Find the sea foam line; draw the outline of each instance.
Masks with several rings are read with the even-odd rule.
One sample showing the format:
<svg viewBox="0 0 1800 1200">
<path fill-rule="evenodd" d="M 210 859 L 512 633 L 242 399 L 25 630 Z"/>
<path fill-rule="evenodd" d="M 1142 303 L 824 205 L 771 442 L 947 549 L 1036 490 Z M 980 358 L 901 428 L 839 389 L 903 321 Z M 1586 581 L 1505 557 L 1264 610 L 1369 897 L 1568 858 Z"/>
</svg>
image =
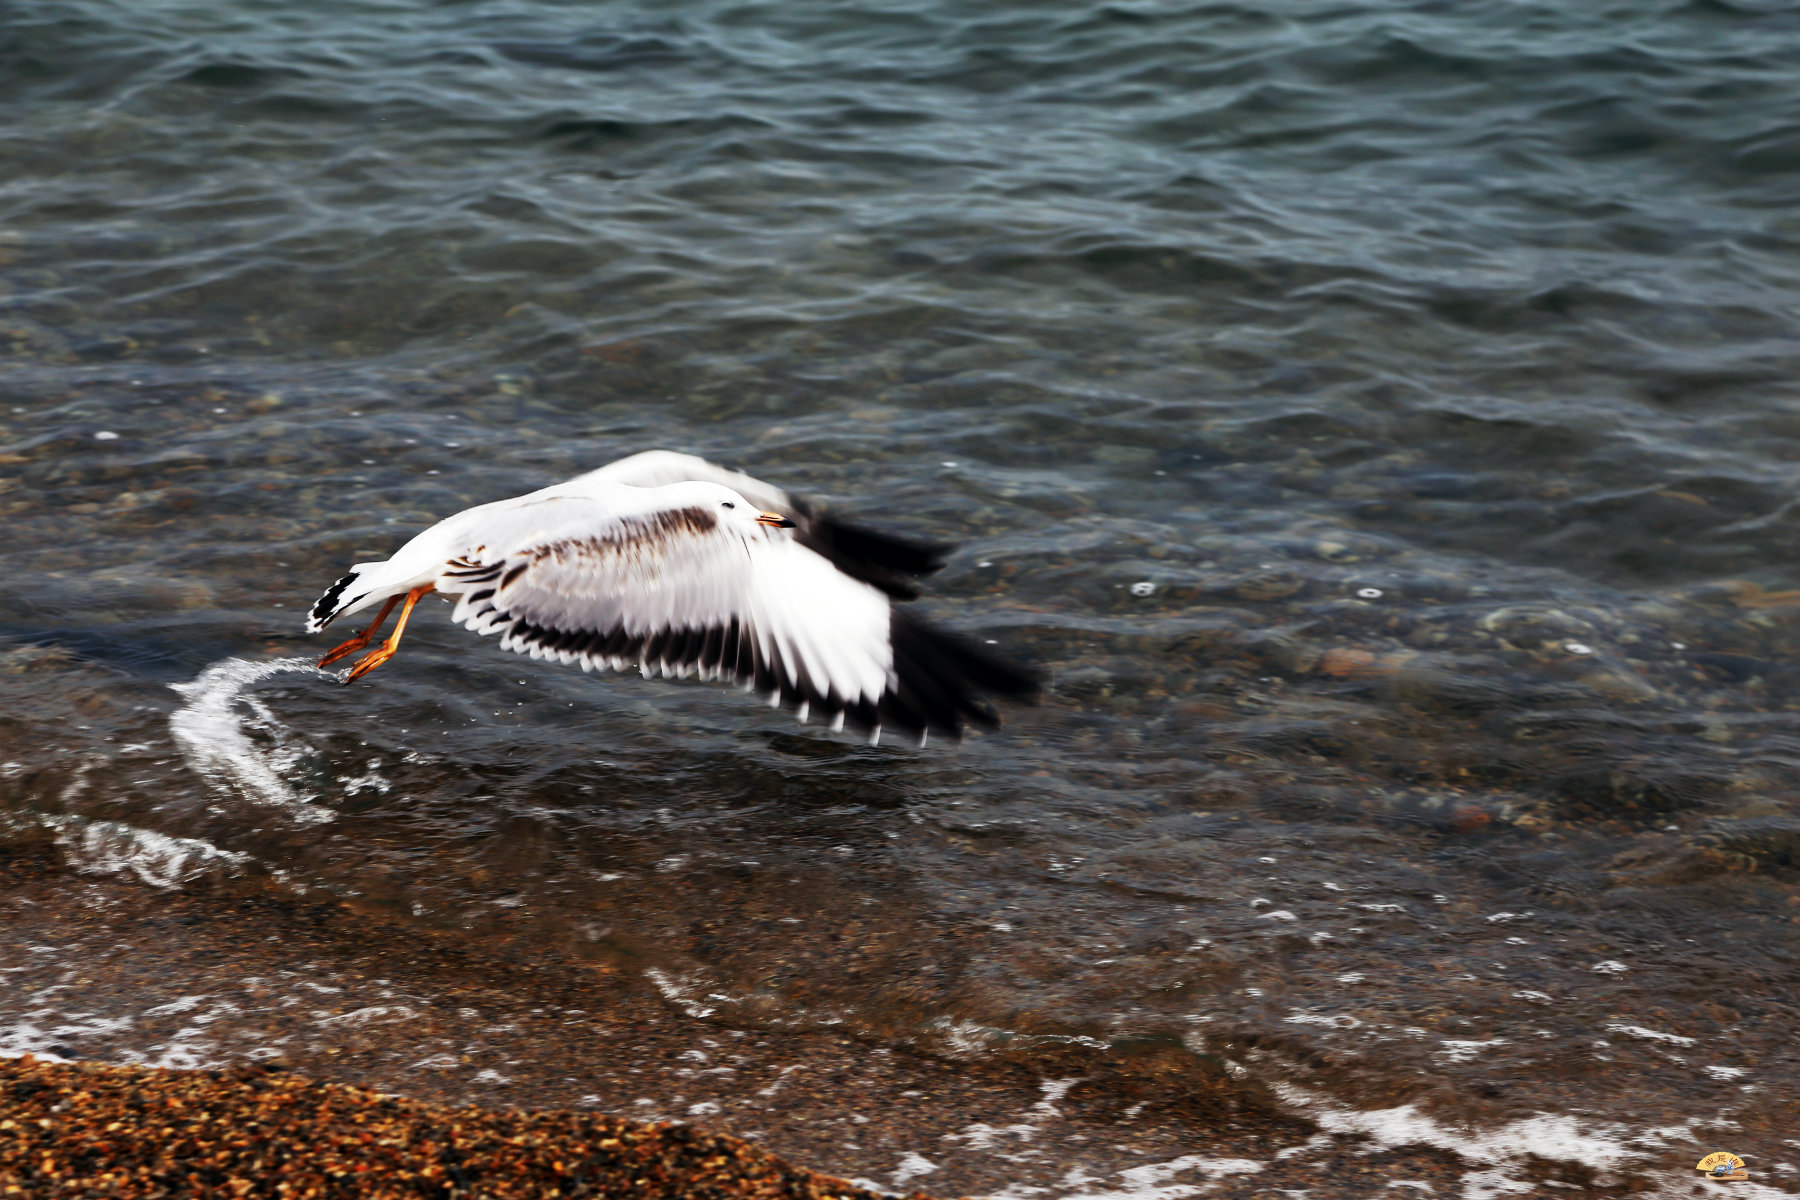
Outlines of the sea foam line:
<svg viewBox="0 0 1800 1200">
<path fill-rule="evenodd" d="M 251 860 L 248 854 L 224 850 L 203 840 L 171 836 L 110 820 L 92 820 L 72 815 L 43 815 L 37 820 L 56 831 L 56 839 L 73 869 L 80 874 L 133 874 L 146 885 L 172 890 L 218 865 L 239 866 Z"/>
<path fill-rule="evenodd" d="M 1623 1123 L 1595 1123 L 1567 1114 L 1545 1112 L 1483 1128 L 1460 1128 L 1440 1122 L 1411 1104 L 1384 1109 L 1356 1110 L 1331 1104 L 1318 1095 L 1292 1085 L 1276 1083 L 1272 1089 L 1282 1101 L 1314 1121 L 1323 1133 L 1362 1135 L 1384 1148 L 1424 1145 L 1453 1152 L 1477 1169 L 1467 1172 L 1461 1181 L 1463 1200 L 1483 1200 L 1531 1190 L 1529 1160 L 1570 1161 L 1597 1169 L 1634 1172 L 1657 1171 L 1673 1146 L 1702 1144 L 1696 1125 L 1734 1126 L 1728 1119 L 1692 1120 L 1680 1126 L 1633 1129 Z M 1773 1188 L 1732 1185 L 1732 1194 L 1747 1200 L 1794 1194 Z M 1660 1197 L 1691 1194 L 1692 1178 L 1682 1175 L 1679 1184 L 1669 1184 L 1654 1194 Z"/>
</svg>

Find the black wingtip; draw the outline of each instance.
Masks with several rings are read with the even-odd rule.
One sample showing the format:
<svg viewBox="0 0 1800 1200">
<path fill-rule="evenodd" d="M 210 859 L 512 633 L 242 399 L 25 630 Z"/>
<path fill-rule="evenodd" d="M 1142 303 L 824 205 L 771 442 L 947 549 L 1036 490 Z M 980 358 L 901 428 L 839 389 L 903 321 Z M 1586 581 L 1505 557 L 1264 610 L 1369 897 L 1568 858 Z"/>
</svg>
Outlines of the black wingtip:
<svg viewBox="0 0 1800 1200">
<path fill-rule="evenodd" d="M 817 518 L 817 527 L 843 552 L 887 568 L 915 575 L 927 575 L 940 570 L 955 547 L 951 544 L 913 540 L 831 517 Z"/>
<path fill-rule="evenodd" d="M 878 588 L 897 599 L 915 599 L 920 592 L 913 577 L 928 575 L 942 569 L 954 545 L 910 539 L 830 517 L 803 512 L 797 539 L 848 575 Z"/>
<path fill-rule="evenodd" d="M 991 730 L 998 727 L 1000 718 L 986 698 L 992 696 L 1020 703 L 1037 703 L 1043 692 L 1043 681 L 1034 671 L 1009 662 L 959 636 L 938 630 L 907 614 L 896 611 L 891 618 L 890 635 L 896 681 L 880 702 L 880 725 L 917 736 L 929 733 L 958 739 L 968 726 Z"/>
</svg>

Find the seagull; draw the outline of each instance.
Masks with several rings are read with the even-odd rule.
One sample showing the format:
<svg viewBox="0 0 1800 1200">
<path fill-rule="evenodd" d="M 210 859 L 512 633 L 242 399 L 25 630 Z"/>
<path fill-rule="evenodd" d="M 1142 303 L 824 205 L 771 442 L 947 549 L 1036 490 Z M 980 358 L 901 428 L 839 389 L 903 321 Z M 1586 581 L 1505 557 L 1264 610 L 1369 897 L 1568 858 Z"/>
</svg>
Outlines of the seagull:
<svg viewBox="0 0 1800 1200">
<path fill-rule="evenodd" d="M 393 657 L 416 604 L 433 591 L 455 599 L 452 620 L 479 634 L 500 634 L 500 648 L 583 668 L 639 669 L 643 675 L 733 681 L 807 720 L 816 714 L 837 731 L 849 726 L 878 743 L 884 727 L 924 743 L 932 733 L 958 741 L 967 726 L 993 730 L 1000 723 L 986 695 L 1032 703 L 1041 690 L 1036 676 L 926 623 L 893 603 L 918 597 L 918 579 L 941 568 L 951 546 L 910 541 L 833 518 L 770 484 L 691 455 L 649 450 L 533 493 L 466 509 L 421 532 L 385 561 L 359 563 L 329 587 L 310 610 L 306 630 L 317 633 L 339 618 L 380 604 L 373 624 L 320 659 L 321 668 L 368 647 L 397 604 L 401 609 L 392 633 L 348 670 L 346 684 Z"/>
</svg>

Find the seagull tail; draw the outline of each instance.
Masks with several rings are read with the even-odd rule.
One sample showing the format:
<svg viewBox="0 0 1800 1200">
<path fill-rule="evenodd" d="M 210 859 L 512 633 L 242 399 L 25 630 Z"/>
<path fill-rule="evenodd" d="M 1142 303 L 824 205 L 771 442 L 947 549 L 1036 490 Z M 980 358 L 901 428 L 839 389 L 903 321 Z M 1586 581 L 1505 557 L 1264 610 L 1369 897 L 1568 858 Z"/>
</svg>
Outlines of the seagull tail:
<svg viewBox="0 0 1800 1200">
<path fill-rule="evenodd" d="M 309 634 L 323 629 L 360 599 L 362 595 L 355 595 L 346 600 L 346 593 L 363 575 L 361 568 L 355 568 L 333 583 L 313 605 L 308 615 L 306 629 Z"/>
</svg>

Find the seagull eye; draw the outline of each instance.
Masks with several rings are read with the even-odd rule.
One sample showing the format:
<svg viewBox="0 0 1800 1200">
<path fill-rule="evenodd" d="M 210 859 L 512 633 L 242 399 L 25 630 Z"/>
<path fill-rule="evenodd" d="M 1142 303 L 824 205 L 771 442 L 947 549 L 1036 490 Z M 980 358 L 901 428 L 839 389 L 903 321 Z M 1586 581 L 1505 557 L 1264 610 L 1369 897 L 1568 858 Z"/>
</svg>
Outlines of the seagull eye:
<svg viewBox="0 0 1800 1200">
<path fill-rule="evenodd" d="M 735 502 L 722 502 L 722 507 L 728 509 L 735 509 Z"/>
</svg>

